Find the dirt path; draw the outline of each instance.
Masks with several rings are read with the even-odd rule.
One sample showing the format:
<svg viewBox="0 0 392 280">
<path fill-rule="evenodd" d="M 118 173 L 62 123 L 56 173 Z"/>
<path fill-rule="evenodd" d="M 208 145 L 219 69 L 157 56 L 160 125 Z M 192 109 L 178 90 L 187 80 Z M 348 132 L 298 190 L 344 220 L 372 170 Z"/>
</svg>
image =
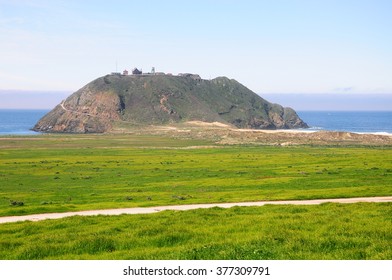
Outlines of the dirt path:
<svg viewBox="0 0 392 280">
<path fill-rule="evenodd" d="M 274 205 L 316 205 L 329 202 L 334 203 L 347 203 L 370 202 L 392 202 L 392 196 L 388 196 L 386 197 L 368 197 L 350 198 L 328 199 L 304 200 L 271 201 L 248 202 L 228 203 L 197 204 L 165 206 L 130 208 L 113 209 L 93 210 L 74 212 L 37 214 L 22 216 L 18 216 L 0 217 L 0 224 L 4 223 L 24 221 L 39 221 L 47 219 L 58 219 L 73 216 L 84 216 L 107 215 L 136 214 L 146 214 L 155 213 L 167 210 L 181 211 L 197 209 L 218 207 L 225 208 L 230 208 L 236 206 L 261 206 L 269 204 Z"/>
</svg>

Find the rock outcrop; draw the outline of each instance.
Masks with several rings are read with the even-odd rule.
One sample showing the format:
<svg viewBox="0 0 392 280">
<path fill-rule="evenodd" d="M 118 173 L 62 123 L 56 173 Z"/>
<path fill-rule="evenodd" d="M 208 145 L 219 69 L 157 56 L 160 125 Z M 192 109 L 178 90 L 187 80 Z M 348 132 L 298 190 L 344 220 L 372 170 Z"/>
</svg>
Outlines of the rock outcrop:
<svg viewBox="0 0 392 280">
<path fill-rule="evenodd" d="M 180 76 L 162 75 L 106 75 L 91 82 L 64 100 L 45 116 L 34 126 L 33 130 L 44 132 L 89 133 L 101 133 L 108 132 L 118 126 L 124 127 L 135 125 L 158 125 L 189 121 L 219 122 L 233 125 L 239 128 L 270 129 L 281 129 L 306 128 L 307 124 L 301 120 L 293 109 L 270 103 L 236 81 L 225 77 L 221 77 L 211 80 L 203 80 L 197 75 L 185 74 Z"/>
</svg>

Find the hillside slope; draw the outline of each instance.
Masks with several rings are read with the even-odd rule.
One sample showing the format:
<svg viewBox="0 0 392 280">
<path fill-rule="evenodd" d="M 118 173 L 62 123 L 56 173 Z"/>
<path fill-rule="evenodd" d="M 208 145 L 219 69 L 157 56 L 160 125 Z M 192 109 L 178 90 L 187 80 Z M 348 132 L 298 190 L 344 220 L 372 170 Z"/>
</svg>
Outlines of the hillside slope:
<svg viewBox="0 0 392 280">
<path fill-rule="evenodd" d="M 34 126 L 33 130 L 45 132 L 98 133 L 109 132 L 118 125 L 158 125 L 195 120 L 209 122 L 220 122 L 233 125 L 239 128 L 273 129 L 307 128 L 306 124 L 301 120 L 293 109 L 270 103 L 236 81 L 221 77 L 211 80 L 202 80 L 196 75 L 179 76 L 163 75 L 132 75 L 128 76 L 116 75 L 106 75 L 91 82 L 70 96 L 46 115 Z"/>
</svg>

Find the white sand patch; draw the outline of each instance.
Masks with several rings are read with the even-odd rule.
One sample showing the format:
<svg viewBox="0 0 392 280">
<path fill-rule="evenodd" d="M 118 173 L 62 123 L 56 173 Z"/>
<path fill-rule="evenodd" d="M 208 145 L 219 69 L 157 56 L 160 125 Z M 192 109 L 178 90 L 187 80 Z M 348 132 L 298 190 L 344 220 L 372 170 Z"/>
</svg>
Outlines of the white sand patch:
<svg viewBox="0 0 392 280">
<path fill-rule="evenodd" d="M 191 125 L 195 125 L 203 127 L 221 127 L 228 128 L 232 127 L 230 125 L 218 122 L 212 122 L 194 121 L 189 121 L 185 123 Z"/>
</svg>

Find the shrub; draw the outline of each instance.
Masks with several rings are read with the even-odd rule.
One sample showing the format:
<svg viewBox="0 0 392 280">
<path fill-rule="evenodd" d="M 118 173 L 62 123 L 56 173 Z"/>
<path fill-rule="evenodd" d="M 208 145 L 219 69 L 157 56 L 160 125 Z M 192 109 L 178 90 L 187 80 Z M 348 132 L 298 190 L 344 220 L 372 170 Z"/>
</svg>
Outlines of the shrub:
<svg viewBox="0 0 392 280">
<path fill-rule="evenodd" d="M 10 205 L 13 206 L 24 206 L 24 202 L 20 201 L 18 201 L 10 200 Z"/>
</svg>

